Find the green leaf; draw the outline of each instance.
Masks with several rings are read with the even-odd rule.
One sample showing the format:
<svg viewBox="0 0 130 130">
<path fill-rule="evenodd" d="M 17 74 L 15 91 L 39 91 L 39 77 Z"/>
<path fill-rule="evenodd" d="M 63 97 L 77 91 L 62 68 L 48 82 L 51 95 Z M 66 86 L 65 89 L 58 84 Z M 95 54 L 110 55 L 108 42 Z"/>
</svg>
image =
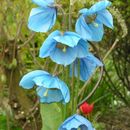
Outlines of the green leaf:
<svg viewBox="0 0 130 130">
<path fill-rule="evenodd" d="M 10 66 L 7 65 L 9 69 L 11 69 L 16 68 L 17 64 L 17 61 L 15 57 L 14 59 L 13 59 L 11 64 L 8 65 Z"/>
<path fill-rule="evenodd" d="M 61 108 L 55 103 L 51 103 L 53 104 L 41 104 L 40 107 L 40 111 L 42 119 L 42 130 L 57 130 L 60 125 L 62 122 L 62 113 Z"/>
</svg>

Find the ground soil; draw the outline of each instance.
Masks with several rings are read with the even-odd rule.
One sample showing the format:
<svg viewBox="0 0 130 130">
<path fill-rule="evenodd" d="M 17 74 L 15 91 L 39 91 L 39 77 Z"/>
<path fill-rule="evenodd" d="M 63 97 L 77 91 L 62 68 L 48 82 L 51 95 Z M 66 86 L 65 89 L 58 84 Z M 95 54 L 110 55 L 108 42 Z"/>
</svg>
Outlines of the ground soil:
<svg viewBox="0 0 130 130">
<path fill-rule="evenodd" d="M 104 123 L 106 128 L 105 130 L 130 130 L 130 108 L 126 107 L 120 107 L 122 108 L 118 108 L 113 111 L 113 110 L 110 111 L 103 115 L 99 120 L 99 122 L 100 122 Z"/>
</svg>

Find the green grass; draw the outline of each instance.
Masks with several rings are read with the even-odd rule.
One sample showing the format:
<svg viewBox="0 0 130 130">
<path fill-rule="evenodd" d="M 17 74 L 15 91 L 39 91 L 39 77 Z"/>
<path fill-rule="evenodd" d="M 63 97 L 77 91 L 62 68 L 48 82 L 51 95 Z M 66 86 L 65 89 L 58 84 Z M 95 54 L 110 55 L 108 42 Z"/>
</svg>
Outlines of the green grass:
<svg viewBox="0 0 130 130">
<path fill-rule="evenodd" d="M 0 130 L 7 130 L 7 123 L 6 116 L 4 115 L 0 115 Z M 10 130 L 23 130 L 17 127 L 11 122 L 10 123 Z"/>
</svg>

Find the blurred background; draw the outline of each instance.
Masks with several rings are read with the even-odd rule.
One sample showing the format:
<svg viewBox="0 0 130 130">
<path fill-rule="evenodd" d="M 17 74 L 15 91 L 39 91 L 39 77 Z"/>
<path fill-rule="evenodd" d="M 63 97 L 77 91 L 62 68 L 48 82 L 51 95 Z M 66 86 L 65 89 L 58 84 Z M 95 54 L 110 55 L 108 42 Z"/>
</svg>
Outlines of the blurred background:
<svg viewBox="0 0 130 130">
<path fill-rule="evenodd" d="M 0 130 L 40 130 L 41 128 L 42 119 L 39 107 L 35 107 L 37 99 L 36 95 L 34 90 L 24 90 L 19 87 L 19 82 L 22 76 L 26 73 L 32 70 L 37 69 L 43 69 L 52 72 L 54 63 L 51 62 L 50 59 L 41 59 L 38 57 L 39 49 L 44 40 L 50 32 L 46 33 L 35 33 L 30 31 L 27 27 L 28 18 L 30 11 L 35 5 L 29 0 L 0 0 Z M 93 113 L 88 117 L 93 123 L 96 129 L 97 130 L 130 130 L 130 0 L 111 0 L 113 3 L 109 10 L 112 14 L 114 18 L 114 29 L 112 30 L 105 28 L 105 34 L 102 41 L 98 44 L 92 44 L 91 50 L 92 50 L 94 54 L 98 56 L 104 61 L 105 67 L 103 78 L 98 88 L 94 94 L 89 100 L 90 103 L 95 102 L 95 107 Z M 77 0 L 73 7 L 72 12 L 72 16 L 73 32 L 76 20 L 78 17 L 78 10 L 84 7 L 90 7 L 97 0 Z M 98 74 L 95 74 L 91 81 L 87 86 L 86 91 L 82 95 L 82 99 L 91 91 L 98 79 Z M 60 12 L 55 26 L 51 31 L 57 29 L 61 29 L 62 16 Z M 65 10 L 67 16 L 68 14 L 68 10 L 69 2 L 68 0 L 60 1 L 60 2 Z M 49 113 L 43 115 L 48 116 Z M 82 81 L 80 84 L 83 85 Z M 104 59 L 104 54 L 106 56 Z M 69 115 L 69 110 L 67 112 Z M 43 117 L 46 119 L 48 117 Z M 32 108 L 36 108 L 35 110 Z"/>
</svg>

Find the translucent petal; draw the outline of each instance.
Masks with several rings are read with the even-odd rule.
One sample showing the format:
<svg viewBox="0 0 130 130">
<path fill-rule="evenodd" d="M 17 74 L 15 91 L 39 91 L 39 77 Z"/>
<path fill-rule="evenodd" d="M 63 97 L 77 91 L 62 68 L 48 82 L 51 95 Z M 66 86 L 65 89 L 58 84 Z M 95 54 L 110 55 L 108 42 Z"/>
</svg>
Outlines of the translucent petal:
<svg viewBox="0 0 130 130">
<path fill-rule="evenodd" d="M 60 36 L 55 36 L 54 38 L 57 42 L 62 43 L 68 46 L 73 47 L 77 45 L 79 40 L 82 38 L 77 34 L 73 32 L 66 32 L 63 34 L 58 35 Z"/>
<path fill-rule="evenodd" d="M 86 58 L 86 59 L 90 61 L 92 63 L 97 65 L 95 66 L 103 66 L 103 63 L 96 57 L 91 53 L 89 53 Z"/>
<path fill-rule="evenodd" d="M 62 80 L 58 79 L 58 77 L 49 75 L 45 76 L 40 76 L 33 79 L 33 81 L 37 84 L 35 85 L 41 86 L 37 88 L 38 95 L 39 95 L 41 99 L 42 97 L 42 103 L 44 99 L 45 100 L 47 101 L 48 99 L 48 103 L 52 102 L 56 102 L 61 101 L 64 103 L 68 103 L 70 99 L 70 95 L 69 90 L 67 86 Z M 44 94 L 47 89 L 48 89 L 48 93 L 46 98 L 46 96 L 44 96 Z M 54 101 L 53 99 L 54 96 Z M 54 90 L 54 94 L 53 92 Z M 50 98 L 49 96 L 50 94 Z M 55 95 L 56 94 L 58 95 Z"/>
<path fill-rule="evenodd" d="M 51 53 L 50 58 L 55 62 L 58 64 L 60 64 L 65 65 L 65 66 L 70 64 L 76 59 L 77 53 L 74 51 L 76 50 L 70 47 L 67 47 L 66 50 L 66 52 L 64 52 L 60 49 L 59 48 L 55 48 Z"/>
<path fill-rule="evenodd" d="M 54 4 L 54 0 L 32 0 L 32 2 L 33 2 L 39 6 L 43 7 L 48 6 L 52 6 L 50 5 Z"/>
<path fill-rule="evenodd" d="M 37 86 L 43 86 L 46 88 L 47 88 L 49 87 L 43 85 L 46 83 L 44 82 L 46 82 L 52 78 L 52 77 L 49 73 L 48 75 L 40 76 L 36 77 L 32 79 Z"/>
<path fill-rule="evenodd" d="M 77 51 L 77 56 L 75 57 L 79 58 L 82 58 L 87 56 L 89 51 L 89 46 L 88 42 L 83 40 L 84 39 L 81 39 L 76 47 L 74 47 L 75 51 L 75 54 Z"/>
<path fill-rule="evenodd" d="M 49 56 L 52 50 L 56 47 L 56 43 L 58 43 L 52 38 L 55 36 L 59 35 L 60 32 L 57 30 L 53 32 L 52 32 L 44 42 L 41 47 L 40 50 L 39 57 L 40 57 L 44 58 Z"/>
<path fill-rule="evenodd" d="M 37 89 L 37 93 L 40 99 L 40 102 L 45 103 L 59 102 L 63 100 L 63 96 L 60 90 L 48 90 L 48 92 L 46 96 L 44 96 L 44 92 L 45 93 L 47 89 L 43 87 L 38 87 Z"/>
<path fill-rule="evenodd" d="M 78 59 L 80 60 L 80 80 L 84 81 L 88 80 L 93 73 L 95 71 L 96 67 L 101 66 L 103 66 L 102 62 L 93 55 L 94 54 L 89 53 L 85 58 Z M 74 63 L 74 72 L 75 70 L 74 74 L 77 78 L 78 76 L 78 61 L 77 59 Z M 72 66 L 71 64 L 70 71 L 70 76 L 72 76 Z"/>
<path fill-rule="evenodd" d="M 76 23 L 76 27 L 75 28 L 77 33 L 80 34 L 82 38 L 86 40 L 91 39 L 92 32 L 91 31 L 89 27 L 86 23 L 83 15 L 81 15 L 78 19 Z"/>
<path fill-rule="evenodd" d="M 84 8 L 80 10 L 79 13 L 84 14 L 85 14 L 90 10 L 86 8 Z"/>
<path fill-rule="evenodd" d="M 26 89 L 31 89 L 35 84 L 33 80 L 33 78 L 37 77 L 38 76 L 48 75 L 48 73 L 44 71 L 40 70 L 37 70 L 30 72 L 23 76 L 19 84 L 21 86 Z"/>
<path fill-rule="evenodd" d="M 102 38 L 104 33 L 103 25 L 97 21 L 96 20 L 92 23 L 91 24 L 87 24 L 85 20 L 85 16 L 81 15 L 83 16 L 79 16 L 81 17 L 77 20 L 76 25 L 76 32 L 81 35 L 82 38 L 89 41 L 97 41 L 95 42 L 101 41 Z"/>
<path fill-rule="evenodd" d="M 40 8 L 33 8 L 31 11 L 28 21 L 28 25 L 29 29 L 30 29 L 37 32 L 46 32 L 50 30 L 54 25 L 56 20 L 56 10 L 55 8 L 51 8 L 47 7 L 43 8 L 39 7 Z"/>
<path fill-rule="evenodd" d="M 94 41 L 97 42 L 101 41 L 103 36 L 104 32 L 103 24 L 99 23 L 95 21 L 95 22 L 88 25 L 92 33 L 91 32 L 92 36 L 91 34 L 91 39 L 87 39 L 90 41 Z M 93 25 L 96 24 L 97 24 L 97 26 Z"/>
<path fill-rule="evenodd" d="M 88 16 L 88 15 L 92 15 L 98 13 L 98 12 L 103 10 L 107 8 L 107 7 L 111 5 L 111 2 L 107 0 L 102 0 L 93 5 L 90 9 L 84 8 L 79 11 L 79 13 L 84 14 Z"/>
<path fill-rule="evenodd" d="M 96 21 L 100 21 L 99 22 L 104 24 L 105 25 L 110 28 L 113 28 L 113 18 L 111 14 L 108 10 L 101 10 L 103 11 L 99 11 L 96 19 L 98 20 Z"/>
<path fill-rule="evenodd" d="M 97 12 L 105 9 L 112 4 L 111 3 L 111 2 L 107 0 L 102 0 L 98 2 L 92 6 L 89 10 L 89 14 L 93 14 Z"/>
<path fill-rule="evenodd" d="M 77 114 L 74 115 L 65 120 L 61 125 L 58 130 L 76 130 L 80 127 L 81 128 L 88 128 L 86 129 L 80 129 L 83 130 L 94 130 L 93 126 L 92 126 L 91 122 L 90 122 L 85 118 L 84 117 Z"/>
<path fill-rule="evenodd" d="M 70 100 L 70 94 L 69 90 L 67 86 L 64 82 L 60 80 L 61 81 L 57 83 L 59 83 L 59 87 L 63 96 L 64 100 L 63 101 L 64 104 L 69 102 Z"/>
</svg>

